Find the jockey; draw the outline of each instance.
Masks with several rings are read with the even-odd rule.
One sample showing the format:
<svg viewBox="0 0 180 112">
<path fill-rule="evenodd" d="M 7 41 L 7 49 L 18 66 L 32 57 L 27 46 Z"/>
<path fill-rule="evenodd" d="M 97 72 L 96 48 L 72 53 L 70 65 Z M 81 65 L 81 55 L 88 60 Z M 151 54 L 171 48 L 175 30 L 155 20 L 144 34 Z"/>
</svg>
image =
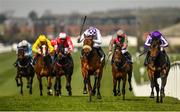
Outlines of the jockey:
<svg viewBox="0 0 180 112">
<path fill-rule="evenodd" d="M 52 45 L 51 46 L 51 42 L 47 39 L 45 35 L 40 35 L 33 45 L 32 48 L 33 53 L 35 53 L 36 54 L 34 58 L 33 64 L 35 64 L 36 60 L 38 54 L 42 54 L 41 53 L 39 50 L 40 47 L 45 44 L 48 46 L 49 52 L 51 54 L 53 54 L 54 49 Z"/>
<path fill-rule="evenodd" d="M 128 43 L 127 35 L 125 34 L 123 30 L 118 30 L 114 36 L 112 38 L 109 45 L 109 51 L 108 56 L 112 54 L 112 51 L 113 45 L 118 45 L 117 44 L 122 42 L 122 50 L 121 50 L 124 55 L 127 59 L 128 61 L 132 63 L 132 61 L 130 53 L 127 51 Z M 115 47 L 116 50 L 116 46 Z"/>
<path fill-rule="evenodd" d="M 67 54 L 68 57 L 71 62 L 73 62 L 73 60 L 71 56 L 72 51 L 73 53 L 74 48 L 73 44 L 71 40 L 70 36 L 69 36 L 64 32 L 60 32 L 59 35 L 54 42 L 55 46 L 54 47 L 57 52 L 58 47 L 63 46 L 66 54 Z M 55 58 L 56 60 L 56 55 Z"/>
<path fill-rule="evenodd" d="M 146 39 L 144 46 L 145 48 L 149 48 L 151 45 L 152 39 L 155 38 L 159 38 L 161 42 L 161 43 L 160 47 L 162 48 L 160 48 L 163 53 L 164 53 L 167 58 L 167 60 L 169 60 L 167 55 L 164 49 L 166 47 L 168 47 L 168 43 L 164 36 L 158 31 L 152 31 L 154 32 L 150 32 Z M 148 52 L 145 59 L 144 64 L 146 67 L 147 65 L 147 60 L 149 56 L 150 52 L 148 50 Z"/>
<path fill-rule="evenodd" d="M 31 65 L 32 65 L 32 52 L 31 45 L 28 41 L 24 40 L 22 40 L 22 41 L 18 43 L 17 47 L 16 54 L 18 54 L 18 50 L 21 49 L 23 49 L 25 51 L 25 55 L 28 59 Z M 18 59 L 17 59 L 15 63 L 14 62 L 15 67 L 17 67 Z"/>
<path fill-rule="evenodd" d="M 85 36 L 89 37 L 89 36 L 93 38 L 94 43 L 93 47 L 97 52 L 100 58 L 101 58 L 101 62 L 105 59 L 105 55 L 101 47 L 102 41 L 102 37 L 100 32 L 101 31 L 94 27 L 89 27 L 89 28 L 85 30 L 85 31 L 80 37 L 79 39 L 78 37 L 78 43 L 82 42 L 84 40 Z"/>
</svg>

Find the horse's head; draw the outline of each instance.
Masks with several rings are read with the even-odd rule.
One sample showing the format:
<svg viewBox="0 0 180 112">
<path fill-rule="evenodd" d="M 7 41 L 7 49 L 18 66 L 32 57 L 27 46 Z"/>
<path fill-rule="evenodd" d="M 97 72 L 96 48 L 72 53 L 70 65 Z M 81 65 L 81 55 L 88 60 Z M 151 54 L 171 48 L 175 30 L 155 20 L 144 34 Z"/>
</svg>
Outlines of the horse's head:
<svg viewBox="0 0 180 112">
<path fill-rule="evenodd" d="M 67 53 L 67 49 L 63 47 L 65 46 L 61 45 L 58 45 L 57 51 L 57 55 L 58 59 L 63 59 L 61 58 L 66 57 Z"/>
<path fill-rule="evenodd" d="M 123 59 L 122 61 L 123 55 L 121 49 L 122 49 L 122 45 L 121 44 L 117 44 L 116 47 L 115 52 L 114 50 L 113 60 L 115 64 L 117 64 L 122 63 Z"/>
<path fill-rule="evenodd" d="M 160 44 L 161 42 L 159 38 L 153 38 L 151 43 L 150 50 L 150 57 L 155 58 L 157 57 L 160 51 Z"/>
<path fill-rule="evenodd" d="M 48 46 L 45 44 L 43 44 L 40 49 L 41 53 L 41 55 L 45 57 L 46 56 L 48 55 Z"/>
<path fill-rule="evenodd" d="M 85 56 L 89 55 L 92 50 L 93 46 L 93 38 L 91 37 L 85 37 L 85 39 L 83 45 L 83 50 L 82 48 L 83 52 L 83 55 L 87 55 Z"/>
<path fill-rule="evenodd" d="M 18 59 L 23 59 L 25 56 L 25 52 L 23 48 L 19 48 L 18 51 Z"/>
</svg>

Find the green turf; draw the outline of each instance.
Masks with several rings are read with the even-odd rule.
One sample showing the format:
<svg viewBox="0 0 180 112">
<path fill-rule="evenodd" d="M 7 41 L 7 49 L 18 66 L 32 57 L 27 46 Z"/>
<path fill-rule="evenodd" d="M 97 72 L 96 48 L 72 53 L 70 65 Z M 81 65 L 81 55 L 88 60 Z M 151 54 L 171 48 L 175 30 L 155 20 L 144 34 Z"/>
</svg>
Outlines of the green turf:
<svg viewBox="0 0 180 112">
<path fill-rule="evenodd" d="M 24 80 L 25 84 L 24 85 L 24 96 L 20 96 L 20 88 L 16 87 L 15 79 L 16 69 L 12 65 L 16 58 L 16 56 L 14 52 L 10 53 L 6 53 L 0 54 L 0 106 L 0 110 L 118 110 L 122 111 L 125 110 L 132 111 L 130 110 L 143 111 L 154 111 L 152 110 L 160 111 L 169 110 L 180 111 L 180 101 L 174 98 L 166 97 L 163 104 L 156 104 L 155 99 L 151 99 L 147 97 L 135 97 L 132 92 L 126 91 L 126 100 L 124 101 L 122 100 L 122 96 L 114 97 L 112 93 L 112 82 L 111 67 L 109 63 L 107 65 L 105 69 L 104 68 L 104 73 L 101 84 L 101 89 L 102 99 L 97 101 L 96 97 L 93 97 L 92 102 L 88 102 L 88 95 L 83 95 L 82 93 L 83 81 L 81 73 L 80 63 L 79 52 L 73 54 L 73 57 L 75 65 L 74 73 L 72 77 L 72 88 L 73 96 L 69 97 L 67 94 L 65 87 L 65 77 L 62 78 L 62 97 L 48 96 L 46 94 L 47 91 L 46 88 L 47 83 L 45 77 L 43 80 L 43 90 L 44 96 L 41 97 L 39 94 L 39 89 L 37 79 L 38 78 L 34 77 L 33 90 L 33 95 L 29 95 L 26 86 L 26 81 Z M 128 89 L 128 83 L 127 86 Z M 137 77 L 138 79 L 138 74 Z"/>
</svg>

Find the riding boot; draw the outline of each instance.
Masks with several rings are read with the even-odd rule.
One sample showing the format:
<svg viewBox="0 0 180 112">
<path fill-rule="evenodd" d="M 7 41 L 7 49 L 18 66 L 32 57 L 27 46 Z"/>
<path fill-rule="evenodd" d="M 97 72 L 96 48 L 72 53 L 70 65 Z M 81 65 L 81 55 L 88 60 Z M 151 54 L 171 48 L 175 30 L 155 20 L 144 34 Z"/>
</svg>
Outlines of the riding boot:
<svg viewBox="0 0 180 112">
<path fill-rule="evenodd" d="M 94 48 L 96 49 L 98 54 L 101 59 L 100 61 L 102 62 L 105 58 L 105 55 L 101 47 L 97 47 L 99 48 Z"/>
<path fill-rule="evenodd" d="M 33 65 L 35 65 L 37 61 L 37 57 L 39 56 L 36 55 L 33 60 Z"/>
<path fill-rule="evenodd" d="M 128 61 L 128 62 L 132 63 L 132 59 L 131 55 L 128 51 L 124 53 L 124 55 Z"/>
<path fill-rule="evenodd" d="M 147 66 L 148 62 L 147 61 L 150 54 L 150 51 L 148 51 L 146 57 L 145 56 L 144 66 Z"/>
<path fill-rule="evenodd" d="M 73 62 L 73 60 L 71 54 L 68 54 L 68 59 L 70 64 L 74 63 Z"/>
</svg>

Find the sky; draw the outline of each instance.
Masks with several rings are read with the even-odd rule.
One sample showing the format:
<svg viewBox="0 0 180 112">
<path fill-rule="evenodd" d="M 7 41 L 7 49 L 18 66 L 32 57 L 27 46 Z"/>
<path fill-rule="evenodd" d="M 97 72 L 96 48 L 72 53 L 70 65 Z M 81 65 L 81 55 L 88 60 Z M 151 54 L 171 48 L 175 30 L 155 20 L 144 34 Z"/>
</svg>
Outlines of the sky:
<svg viewBox="0 0 180 112">
<path fill-rule="evenodd" d="M 7 11 L 11 11 L 13 12 L 13 16 L 18 17 L 27 17 L 29 12 L 33 10 L 37 12 L 40 17 L 45 11 L 50 10 L 52 14 L 69 14 L 75 12 L 86 14 L 96 11 L 106 11 L 110 10 L 117 9 L 140 8 L 144 8 L 163 7 L 180 7 L 180 0 L 0 0 L 0 13 Z"/>
</svg>

